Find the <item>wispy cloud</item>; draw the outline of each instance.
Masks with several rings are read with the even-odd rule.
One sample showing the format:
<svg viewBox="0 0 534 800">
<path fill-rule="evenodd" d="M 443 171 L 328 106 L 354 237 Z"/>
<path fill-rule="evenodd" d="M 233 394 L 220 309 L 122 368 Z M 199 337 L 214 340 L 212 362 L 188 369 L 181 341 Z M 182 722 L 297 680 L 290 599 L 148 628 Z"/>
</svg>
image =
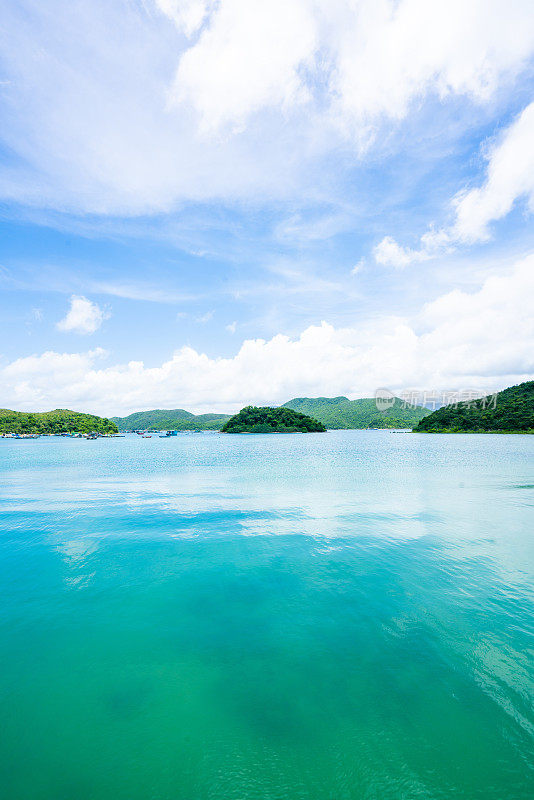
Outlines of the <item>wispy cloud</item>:
<svg viewBox="0 0 534 800">
<path fill-rule="evenodd" d="M 132 283 L 94 282 L 90 284 L 90 290 L 95 293 L 119 297 L 125 299 L 147 301 L 151 302 L 175 304 L 200 298 L 199 295 L 194 295 L 187 293 L 177 293 L 172 290 L 157 288 L 151 285 L 140 282 Z"/>
<path fill-rule="evenodd" d="M 534 212 L 534 102 L 531 102 L 522 112 L 486 149 L 487 169 L 483 186 L 460 191 L 451 202 L 454 219 L 449 226 L 439 229 L 432 228 L 421 237 L 420 248 L 413 249 L 401 246 L 391 236 L 387 236 L 373 249 L 376 263 L 401 269 L 412 263 L 426 261 L 464 244 L 485 241 L 490 238 L 490 224 L 508 215 L 516 202 L 524 198 L 529 213 Z"/>
<path fill-rule="evenodd" d="M 56 0 L 38 4 L 22 0 L 3 9 L 3 67 L 6 84 L 0 98 L 4 146 L 14 157 L 5 164 L 0 181 L 0 196 L 9 201 L 64 211 L 123 216 L 173 211 L 183 202 L 274 200 L 305 197 L 319 185 L 330 186 L 333 162 L 329 157 L 343 147 L 355 165 L 371 142 L 376 143 L 406 119 L 414 105 L 439 96 L 443 103 L 461 97 L 478 104 L 490 104 L 499 88 L 523 70 L 534 50 L 534 23 L 529 0 L 497 0 L 489 5 L 476 0 L 364 0 L 356 5 L 350 0 L 299 0 L 298 4 L 277 0 L 222 0 L 218 2 L 157 0 L 158 13 L 146 13 L 151 4 L 132 4 L 103 0 L 67 5 Z"/>
<path fill-rule="evenodd" d="M 198 316 L 195 319 L 196 322 L 201 324 L 205 324 L 211 320 L 213 318 L 214 314 L 213 310 L 210 310 Z"/>
<path fill-rule="evenodd" d="M 364 258 L 362 258 L 355 264 L 351 270 L 351 275 L 356 275 L 360 273 L 365 268 L 366 262 Z"/>
</svg>

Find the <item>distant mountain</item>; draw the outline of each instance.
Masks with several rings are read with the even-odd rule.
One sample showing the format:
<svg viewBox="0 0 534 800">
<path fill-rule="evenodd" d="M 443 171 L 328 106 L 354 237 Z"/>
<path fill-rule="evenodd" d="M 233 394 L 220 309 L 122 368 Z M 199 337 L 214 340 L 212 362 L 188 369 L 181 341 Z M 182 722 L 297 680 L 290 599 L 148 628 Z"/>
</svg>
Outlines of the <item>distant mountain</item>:
<svg viewBox="0 0 534 800">
<path fill-rule="evenodd" d="M 529 381 L 506 389 L 494 395 L 489 396 L 473 401 L 464 401 L 457 404 L 442 407 L 420 421 L 414 431 L 435 433 L 450 432 L 474 433 L 481 432 L 534 432 L 534 381 Z"/>
<path fill-rule="evenodd" d="M 345 396 L 331 398 L 326 397 L 312 398 L 296 398 L 285 403 L 284 407 L 309 415 L 323 423 L 327 428 L 340 429 L 391 428 L 412 428 L 431 412 L 423 407 L 408 405 L 396 397 L 391 406 L 382 412 L 378 409 L 374 398 L 359 399 L 351 401 Z"/>
<path fill-rule="evenodd" d="M 237 414 L 231 417 L 222 428 L 222 433 L 257 433 L 261 434 L 278 433 L 298 433 L 325 432 L 327 428 L 315 419 L 303 414 L 284 407 L 259 407 L 249 406 L 244 408 Z"/>
<path fill-rule="evenodd" d="M 407 405 L 397 397 L 391 406 L 384 411 L 378 411 L 374 398 L 350 401 L 343 396 L 332 398 L 298 398 L 288 401 L 280 407 L 297 411 L 319 421 L 328 428 L 412 428 L 424 417 L 431 413 L 426 408 Z M 220 430 L 232 416 L 227 414 L 211 414 L 195 415 L 182 409 L 173 410 L 155 410 L 133 413 L 125 417 L 113 417 L 112 419 L 122 431 L 151 429 L 158 430 Z"/>
<path fill-rule="evenodd" d="M 33 413 L 12 411 L 7 409 L 0 409 L 0 433 L 30 433 L 49 434 L 73 432 L 87 433 L 91 432 L 108 433 L 117 433 L 117 427 L 114 422 L 106 418 L 64 409 L 58 409 L 48 412 L 37 412 Z"/>
<path fill-rule="evenodd" d="M 125 417 L 113 417 L 112 420 L 121 431 L 142 430 L 219 430 L 232 415 L 214 413 L 195 415 L 182 409 L 172 410 L 153 410 L 133 413 Z"/>
</svg>

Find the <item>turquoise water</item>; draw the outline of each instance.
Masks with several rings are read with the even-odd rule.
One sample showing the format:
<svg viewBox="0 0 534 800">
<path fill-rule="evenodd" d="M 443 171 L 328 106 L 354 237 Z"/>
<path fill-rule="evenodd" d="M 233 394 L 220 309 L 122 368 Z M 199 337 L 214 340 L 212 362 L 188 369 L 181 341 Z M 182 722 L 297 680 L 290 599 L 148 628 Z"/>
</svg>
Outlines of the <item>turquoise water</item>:
<svg viewBox="0 0 534 800">
<path fill-rule="evenodd" d="M 168 439 L 0 441 L 1 704 L 0 781 L 2 796 L 14 800 L 267 800 L 432 799 L 531 800 L 534 795 L 534 590 L 534 438 L 517 436 L 437 436 L 375 431 L 343 431 L 324 434 L 263 436 L 183 435 Z"/>
</svg>

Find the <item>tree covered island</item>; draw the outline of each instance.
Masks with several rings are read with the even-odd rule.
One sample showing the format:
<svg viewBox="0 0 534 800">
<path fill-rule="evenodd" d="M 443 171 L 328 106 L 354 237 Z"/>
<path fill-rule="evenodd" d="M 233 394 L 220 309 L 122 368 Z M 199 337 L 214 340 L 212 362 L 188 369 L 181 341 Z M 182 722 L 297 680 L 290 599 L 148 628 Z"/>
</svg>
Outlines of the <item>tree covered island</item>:
<svg viewBox="0 0 534 800">
<path fill-rule="evenodd" d="M 494 395 L 442 407 L 420 421 L 414 432 L 439 433 L 534 433 L 534 381 L 529 381 L 506 389 Z"/>
<path fill-rule="evenodd" d="M 326 432 L 325 425 L 306 415 L 284 407 L 261 407 L 247 406 L 228 420 L 222 428 L 222 432 L 227 433 L 293 433 Z"/>
<path fill-rule="evenodd" d="M 114 434 L 118 432 L 116 424 L 105 418 L 89 414 L 62 409 L 58 409 L 48 412 L 19 412 L 6 409 L 0 409 L 0 434 L 35 434 L 46 435 L 68 433 L 87 433 L 96 432 L 102 434 Z"/>
</svg>

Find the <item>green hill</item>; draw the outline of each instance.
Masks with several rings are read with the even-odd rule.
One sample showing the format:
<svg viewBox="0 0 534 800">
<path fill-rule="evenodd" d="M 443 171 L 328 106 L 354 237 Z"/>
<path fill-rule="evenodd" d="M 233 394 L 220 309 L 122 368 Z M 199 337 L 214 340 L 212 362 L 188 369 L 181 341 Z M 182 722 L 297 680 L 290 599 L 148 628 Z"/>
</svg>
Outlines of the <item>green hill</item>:
<svg viewBox="0 0 534 800">
<path fill-rule="evenodd" d="M 199 415 L 195 415 L 182 409 L 166 410 L 153 410 L 133 413 L 125 417 L 113 417 L 112 421 L 117 424 L 118 428 L 123 431 L 140 430 L 219 430 L 231 416 L 227 414 L 216 414 L 212 413 Z"/>
<path fill-rule="evenodd" d="M 440 408 L 419 422 L 414 431 L 435 433 L 450 432 L 476 433 L 483 432 L 527 432 L 534 433 L 534 380 L 505 389 L 497 394 L 473 401 L 466 401 Z"/>
<path fill-rule="evenodd" d="M 248 406 L 232 417 L 222 428 L 222 432 L 227 433 L 292 433 L 325 432 L 325 427 L 318 421 L 298 412 L 282 407 L 260 407 Z"/>
<path fill-rule="evenodd" d="M 32 413 L 12 411 L 7 409 L 0 409 L 0 433 L 30 433 L 49 434 L 75 432 L 87 433 L 91 432 L 108 433 L 117 433 L 117 427 L 113 421 L 98 416 L 62 409 L 58 409 L 48 412 L 40 412 Z"/>
<path fill-rule="evenodd" d="M 377 410 L 375 398 L 367 398 L 350 401 L 347 397 L 341 396 L 333 398 L 322 397 L 316 398 L 296 398 L 285 403 L 284 407 L 292 409 L 311 416 L 323 423 L 327 428 L 338 429 L 395 428 L 412 428 L 421 420 L 431 412 L 423 407 L 407 405 L 397 397 L 391 406 L 384 411 Z"/>
</svg>

